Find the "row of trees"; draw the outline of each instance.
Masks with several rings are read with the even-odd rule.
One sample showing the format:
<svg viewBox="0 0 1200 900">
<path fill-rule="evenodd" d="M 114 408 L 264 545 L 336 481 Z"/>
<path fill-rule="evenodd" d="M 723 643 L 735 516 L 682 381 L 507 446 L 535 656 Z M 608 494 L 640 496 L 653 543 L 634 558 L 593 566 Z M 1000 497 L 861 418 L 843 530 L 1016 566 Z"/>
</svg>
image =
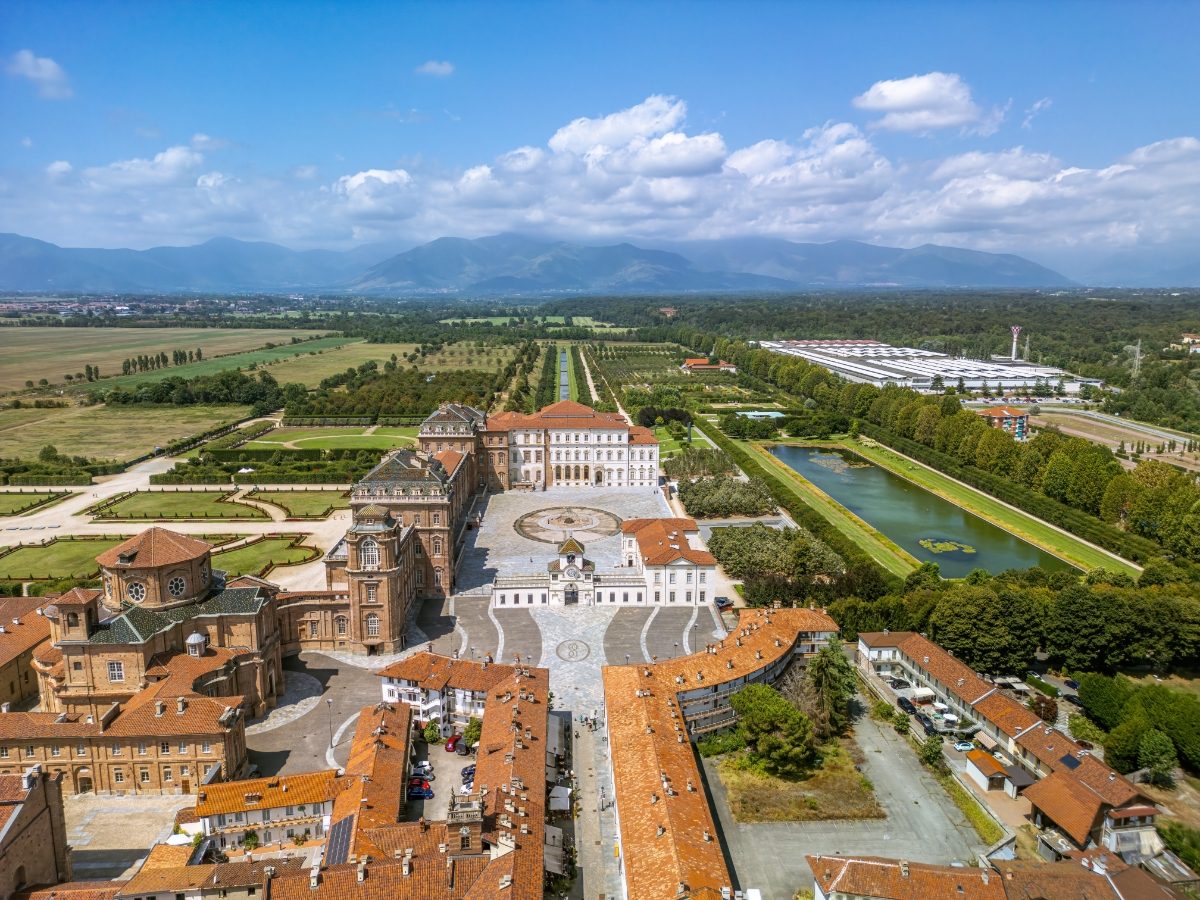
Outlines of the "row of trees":
<svg viewBox="0 0 1200 900">
<path fill-rule="evenodd" d="M 253 406 L 253 415 L 261 415 L 285 405 L 302 403 L 307 393 L 305 386 L 297 383 L 282 385 L 268 372 L 249 373 L 237 370 L 225 370 L 215 374 L 196 376 L 186 379 L 179 376 L 171 376 L 152 382 L 140 384 L 131 389 L 119 388 L 93 394 L 90 399 L 103 401 L 111 405 L 166 404 L 180 406 L 199 404 L 243 404 Z"/>
<path fill-rule="evenodd" d="M 203 349 L 198 347 L 194 350 L 176 349 L 171 351 L 170 357 L 165 350 L 150 354 L 141 354 L 122 360 L 122 374 L 127 375 L 148 372 L 166 368 L 170 365 L 178 366 L 203 360 Z"/>
<path fill-rule="evenodd" d="M 754 479 L 742 480 L 728 476 L 722 475 L 681 483 L 679 487 L 679 497 L 690 515 L 697 518 L 722 518 L 730 516 L 751 516 L 767 514 L 775 511 L 776 506 L 766 486 Z"/>
</svg>

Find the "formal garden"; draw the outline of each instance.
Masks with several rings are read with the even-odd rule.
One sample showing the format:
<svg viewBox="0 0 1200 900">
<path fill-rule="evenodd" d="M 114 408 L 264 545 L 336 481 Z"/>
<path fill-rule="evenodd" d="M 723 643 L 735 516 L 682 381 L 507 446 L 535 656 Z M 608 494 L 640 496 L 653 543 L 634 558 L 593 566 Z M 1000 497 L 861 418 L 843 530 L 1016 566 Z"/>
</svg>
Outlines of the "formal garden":
<svg viewBox="0 0 1200 900">
<path fill-rule="evenodd" d="M 283 509 L 289 519 L 324 519 L 337 509 L 345 509 L 349 507 L 349 496 L 347 491 L 327 490 L 252 490 L 245 495 L 245 499 L 266 503 Z"/>
<path fill-rule="evenodd" d="M 233 491 L 147 490 L 121 494 L 87 510 L 98 520 L 106 521 L 119 520 L 145 521 L 158 520 L 202 520 L 269 519 L 268 514 L 257 507 L 232 501 Z"/>
<path fill-rule="evenodd" d="M 67 497 L 72 496 L 72 492 L 66 491 L 0 491 L 0 517 L 17 515 L 33 511 L 60 502 Z"/>
</svg>

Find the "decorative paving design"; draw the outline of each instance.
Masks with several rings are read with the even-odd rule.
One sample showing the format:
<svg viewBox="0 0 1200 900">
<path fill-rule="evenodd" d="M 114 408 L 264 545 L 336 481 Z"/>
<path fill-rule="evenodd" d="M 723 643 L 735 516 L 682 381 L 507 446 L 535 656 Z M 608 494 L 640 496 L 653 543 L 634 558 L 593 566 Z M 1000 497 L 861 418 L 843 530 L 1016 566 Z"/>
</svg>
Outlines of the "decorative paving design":
<svg viewBox="0 0 1200 900">
<path fill-rule="evenodd" d="M 513 526 L 517 533 L 532 540 L 557 545 L 572 536 L 584 543 L 612 536 L 620 530 L 622 519 L 607 511 L 591 507 L 573 506 L 543 508 L 523 515 L 515 521 Z"/>
<path fill-rule="evenodd" d="M 556 649 L 556 655 L 561 659 L 568 662 L 577 662 L 586 659 L 590 653 L 590 648 L 586 642 L 576 639 L 570 639 L 560 643 Z"/>
</svg>

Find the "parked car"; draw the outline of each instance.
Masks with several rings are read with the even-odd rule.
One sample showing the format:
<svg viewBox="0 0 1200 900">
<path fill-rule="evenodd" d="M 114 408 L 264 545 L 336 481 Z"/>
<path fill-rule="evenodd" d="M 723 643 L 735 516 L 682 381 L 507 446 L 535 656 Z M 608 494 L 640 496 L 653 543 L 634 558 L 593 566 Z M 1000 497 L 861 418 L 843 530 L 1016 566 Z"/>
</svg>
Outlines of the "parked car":
<svg viewBox="0 0 1200 900">
<path fill-rule="evenodd" d="M 971 741 L 962 740 L 957 742 L 953 745 L 955 750 L 961 752 L 968 752 L 975 749 L 975 744 Z"/>
<path fill-rule="evenodd" d="M 473 791 L 473 782 L 468 784 L 464 784 L 460 787 L 459 792 L 460 794 L 465 796 L 471 794 Z"/>
<path fill-rule="evenodd" d="M 719 610 L 724 610 L 732 608 L 734 606 L 734 602 L 728 596 L 717 596 L 714 602 Z"/>
<path fill-rule="evenodd" d="M 466 742 L 462 740 L 458 740 L 455 745 L 454 752 L 461 756 L 466 756 L 470 755 L 472 751 L 470 746 L 468 746 Z"/>
<path fill-rule="evenodd" d="M 421 777 L 412 777 L 409 782 L 409 788 L 416 788 L 427 789 L 431 788 L 429 780 Z"/>
<path fill-rule="evenodd" d="M 476 764 L 472 763 L 461 770 L 461 775 L 464 781 L 473 780 L 476 768 Z"/>
<path fill-rule="evenodd" d="M 907 689 L 911 687 L 911 685 L 907 680 L 896 678 L 889 682 L 891 687 L 896 690 Z"/>
<path fill-rule="evenodd" d="M 1077 690 L 1080 688 L 1080 684 L 1077 680 L 1073 679 L 1068 679 L 1063 682 L 1067 687 L 1073 690 Z"/>
<path fill-rule="evenodd" d="M 900 708 L 910 715 L 917 714 L 916 706 L 908 698 L 900 697 L 897 702 Z"/>
<path fill-rule="evenodd" d="M 423 760 L 414 764 L 413 771 L 420 774 L 431 773 L 433 769 L 432 763 L 428 760 Z"/>
<path fill-rule="evenodd" d="M 407 799 L 431 799 L 435 796 L 432 789 L 428 787 L 419 787 L 409 786 L 407 793 Z"/>
<path fill-rule="evenodd" d="M 932 735 L 937 733 L 937 730 L 932 721 L 928 716 L 923 713 L 919 713 L 915 716 L 921 725 L 926 735 Z"/>
<path fill-rule="evenodd" d="M 1065 694 L 1060 698 L 1075 707 L 1082 708 L 1083 705 L 1078 696 L 1074 694 Z"/>
<path fill-rule="evenodd" d="M 462 739 L 462 734 L 456 734 L 447 739 L 445 746 L 445 751 L 451 753 L 455 752 Z"/>
</svg>

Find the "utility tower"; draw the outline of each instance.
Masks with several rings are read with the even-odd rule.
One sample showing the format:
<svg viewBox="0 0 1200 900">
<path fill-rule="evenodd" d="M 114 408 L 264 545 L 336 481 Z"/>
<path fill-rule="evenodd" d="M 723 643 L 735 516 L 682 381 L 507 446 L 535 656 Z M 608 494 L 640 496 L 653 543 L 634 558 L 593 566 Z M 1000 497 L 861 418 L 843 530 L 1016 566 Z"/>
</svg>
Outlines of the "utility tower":
<svg viewBox="0 0 1200 900">
<path fill-rule="evenodd" d="M 1022 329 L 1020 325 L 1013 325 L 1011 328 L 1012 337 L 1011 356 L 1011 361 L 1017 361 L 1018 357 L 1018 343 L 1019 335 Z"/>
</svg>

